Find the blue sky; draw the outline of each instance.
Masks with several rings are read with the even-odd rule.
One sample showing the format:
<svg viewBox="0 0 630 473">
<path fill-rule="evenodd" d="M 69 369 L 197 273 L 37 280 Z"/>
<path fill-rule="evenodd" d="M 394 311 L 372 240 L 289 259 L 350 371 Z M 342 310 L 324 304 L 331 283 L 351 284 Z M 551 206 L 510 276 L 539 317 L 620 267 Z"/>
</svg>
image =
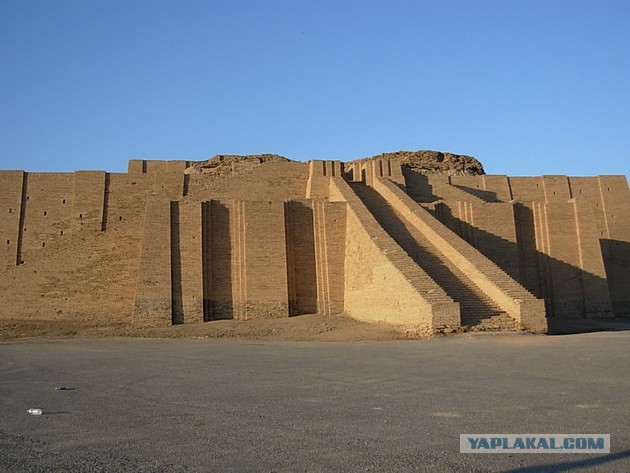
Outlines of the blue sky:
<svg viewBox="0 0 630 473">
<path fill-rule="evenodd" d="M 567 174 L 571 175 L 630 174 L 630 0 L 431 1 L 253 0 L 182 1 L 0 0 L 0 168 L 33 171 L 68 171 L 93 168 L 122 173 L 131 158 L 203 160 L 216 154 L 277 153 L 299 161 L 319 158 L 349 160 L 395 150 L 432 149 L 476 156 L 489 173 L 515 175 Z"/>
</svg>

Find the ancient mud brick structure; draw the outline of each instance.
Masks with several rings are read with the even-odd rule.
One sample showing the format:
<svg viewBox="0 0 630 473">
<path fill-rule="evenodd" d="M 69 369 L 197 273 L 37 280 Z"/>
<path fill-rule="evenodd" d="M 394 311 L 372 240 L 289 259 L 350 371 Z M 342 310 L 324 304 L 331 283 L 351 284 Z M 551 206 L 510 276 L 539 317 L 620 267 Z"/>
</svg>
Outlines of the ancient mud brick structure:
<svg viewBox="0 0 630 473">
<path fill-rule="evenodd" d="M 427 164 L 427 154 L 392 153 L 346 163 L 335 161 L 293 162 L 270 154 L 250 157 L 220 156 L 205 162 L 131 160 L 127 174 L 82 170 L 72 173 L 28 173 L 21 171 L 0 171 L 0 227 L 2 258 L 0 286 L 4 295 L 2 315 L 18 311 L 52 318 L 115 313 L 118 319 L 141 327 L 263 317 L 287 317 L 314 313 L 343 315 L 366 321 L 384 321 L 427 333 L 465 329 L 521 329 L 544 332 L 552 321 L 569 318 L 605 318 L 630 316 L 630 195 L 625 176 L 571 177 L 563 176 L 517 177 L 484 174 L 480 164 L 437 152 L 437 164 Z"/>
</svg>

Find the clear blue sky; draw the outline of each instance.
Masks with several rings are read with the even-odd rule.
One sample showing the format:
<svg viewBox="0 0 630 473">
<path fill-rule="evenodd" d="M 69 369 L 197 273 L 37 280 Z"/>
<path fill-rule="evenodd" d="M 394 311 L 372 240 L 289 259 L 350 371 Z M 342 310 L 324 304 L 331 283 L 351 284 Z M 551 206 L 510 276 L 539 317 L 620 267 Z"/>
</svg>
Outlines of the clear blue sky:
<svg viewBox="0 0 630 473">
<path fill-rule="evenodd" d="M 630 0 L 458 1 L 231 0 L 201 1 L 117 0 L 0 0 L 0 168 L 33 171 L 69 171 L 94 168 L 121 173 L 130 158 L 203 160 L 215 154 L 277 153 L 298 160 L 319 158 L 349 160 L 389 151 L 430 149 L 473 155 L 483 163 L 488 173 L 516 175 L 567 174 L 571 175 L 630 174 Z"/>
</svg>

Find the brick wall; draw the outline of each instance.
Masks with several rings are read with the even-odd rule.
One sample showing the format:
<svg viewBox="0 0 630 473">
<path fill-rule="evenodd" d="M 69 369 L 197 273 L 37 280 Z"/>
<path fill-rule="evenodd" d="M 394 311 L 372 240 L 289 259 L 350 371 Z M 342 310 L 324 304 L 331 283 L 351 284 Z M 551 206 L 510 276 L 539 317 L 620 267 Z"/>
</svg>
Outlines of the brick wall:
<svg viewBox="0 0 630 473">
<path fill-rule="evenodd" d="M 542 256 L 541 285 L 544 289 L 549 315 L 557 317 L 574 317 L 584 314 L 584 302 L 575 210 L 573 204 L 565 203 L 538 203 L 534 206 L 537 237 L 537 249 Z"/>
<path fill-rule="evenodd" d="M 149 326 L 166 326 L 172 324 L 171 248 L 171 205 L 169 201 L 160 196 L 152 196 L 147 198 L 143 240 L 141 254 L 133 316 L 133 324 L 138 327 Z"/>
<path fill-rule="evenodd" d="M 146 207 L 146 196 L 153 191 L 154 183 L 153 177 L 146 174 L 137 175 L 118 173 L 108 173 L 106 176 L 106 184 L 104 221 L 103 228 L 106 230 L 114 229 L 124 226 L 135 225 L 140 233 L 143 230 L 144 214 Z"/>
<path fill-rule="evenodd" d="M 290 315 L 311 314 L 318 313 L 318 290 L 315 256 L 314 230 L 312 201 L 303 200 L 301 201 L 286 201 L 285 206 L 285 216 L 287 267 L 287 276 L 289 309 Z"/>
<path fill-rule="evenodd" d="M 528 202 L 532 201 L 545 202 L 545 196 L 542 177 L 509 177 L 508 179 L 514 200 L 521 202 Z"/>
<path fill-rule="evenodd" d="M 455 186 L 464 191 L 486 202 L 510 202 L 512 199 L 512 194 L 507 176 L 501 175 L 461 176 L 456 175 L 449 178 L 451 185 Z"/>
<path fill-rule="evenodd" d="M 173 200 L 177 200 L 183 196 L 184 192 L 185 177 L 184 172 L 190 164 L 190 161 L 180 160 L 130 160 L 128 164 L 128 173 L 130 177 L 145 174 L 151 176 L 153 187 L 152 191 Z"/>
<path fill-rule="evenodd" d="M 542 301 L 535 298 L 516 281 L 510 277 L 491 261 L 454 234 L 424 209 L 416 204 L 411 198 L 392 182 L 384 178 L 376 178 L 373 184 L 374 189 L 378 192 L 404 217 L 430 240 L 440 252 L 465 274 L 488 296 L 500 307 L 524 327 L 533 331 L 546 331 L 546 324 Z"/>
<path fill-rule="evenodd" d="M 552 202 L 566 203 L 572 197 L 567 176 L 542 176 L 542 180 L 544 195 L 544 201 L 549 203 Z"/>
<path fill-rule="evenodd" d="M 566 203 L 544 203 L 536 202 L 518 205 L 517 216 L 518 232 L 522 241 L 519 247 L 520 255 L 521 276 L 528 287 L 536 294 L 545 298 L 549 316 L 558 317 L 608 317 L 612 315 L 612 309 L 593 211 L 590 205 L 578 198 Z"/>
<path fill-rule="evenodd" d="M 235 239 L 235 230 L 230 224 L 230 215 L 233 211 L 236 202 L 222 202 L 214 200 L 202 204 L 203 268 L 204 320 L 227 319 L 234 318 L 232 261 L 233 257 L 232 243 Z"/>
<path fill-rule="evenodd" d="M 26 173 L 25 178 L 22 221 L 21 260 L 27 262 L 32 258 L 38 258 L 40 253 L 52 249 L 63 240 L 69 239 L 72 232 L 72 226 L 74 202 L 74 173 Z"/>
<path fill-rule="evenodd" d="M 131 160 L 128 174 L 82 171 L 74 173 L 25 173 L 21 171 L 0 171 L 0 228 L 3 272 L 20 262 L 35 261 L 61 245 L 72 245 L 74 238 L 87 239 L 100 232 L 125 227 L 125 237 L 138 242 L 143 238 L 134 320 L 138 325 L 165 324 L 227 318 L 274 317 L 310 313 L 339 313 L 343 308 L 369 320 L 384 320 L 375 312 L 382 298 L 387 320 L 435 326 L 440 302 L 409 296 L 416 303 L 396 307 L 397 290 L 386 297 L 375 281 L 361 283 L 361 270 L 378 276 L 382 287 L 388 287 L 390 276 L 409 292 L 423 293 L 428 283 L 389 242 L 376 222 L 367 217 L 342 177 L 378 180 L 380 174 L 396 180 L 400 166 L 387 160 L 353 163 L 348 177 L 340 161 L 314 161 L 307 165 L 293 163 L 261 166 L 241 176 L 208 185 L 206 175 L 191 175 L 187 181 L 192 194 L 184 199 L 186 161 L 157 161 Z M 550 314 L 560 317 L 603 317 L 630 313 L 630 196 L 625 176 L 574 177 L 426 176 L 406 172 L 408 191 L 420 201 L 436 207 L 434 214 L 503 270 L 518 279 L 529 291 L 546 298 Z M 305 191 L 313 200 L 282 202 L 286 198 L 303 197 Z M 447 300 L 444 312 L 448 318 L 453 306 Z M 361 254 L 374 260 L 365 267 Z"/>
<path fill-rule="evenodd" d="M 238 248 L 233 263 L 236 287 L 235 308 L 236 318 L 247 319 L 252 318 L 285 317 L 289 315 L 287 284 L 287 273 L 284 202 L 258 202 L 238 201 L 235 206 L 237 210 L 233 221 L 237 231 L 235 246 Z"/>
<path fill-rule="evenodd" d="M 348 185 L 340 178 L 332 178 L 331 183 L 331 201 L 347 202 L 344 287 L 345 285 L 344 306 L 347 314 L 359 320 L 372 321 L 382 321 L 430 332 L 445 326 L 458 327 L 460 323 L 459 304 L 455 303 L 394 241 L 377 222 L 372 215 Z"/>
<path fill-rule="evenodd" d="M 313 206 L 314 220 L 313 218 L 316 269 L 317 275 L 317 305 L 318 313 L 325 314 L 337 314 L 343 312 L 344 308 L 345 249 L 346 239 L 346 218 L 347 204 L 340 202 L 330 202 L 314 201 Z"/>
<path fill-rule="evenodd" d="M 578 266 L 581 270 L 583 306 L 583 312 L 586 317 L 613 317 L 613 307 L 606 274 L 605 265 L 598 233 L 594 209 L 592 205 L 583 199 L 576 198 L 571 201 L 575 217 L 576 232 L 578 253 Z M 627 271 L 630 266 L 626 266 Z"/>
<path fill-rule="evenodd" d="M 598 208 L 603 216 L 603 220 L 605 227 L 600 233 L 600 238 L 613 306 L 616 314 L 630 315 L 630 272 L 630 194 L 625 176 L 598 176 L 598 181 L 601 198 L 601 204 Z"/>
<path fill-rule="evenodd" d="M 464 202 L 458 201 L 457 218 L 463 227 L 460 235 L 484 255 L 489 258 L 509 275 L 514 278 L 518 278 L 519 274 L 516 228 L 514 217 L 514 205 L 510 203 L 492 203 Z"/>
<path fill-rule="evenodd" d="M 2 249 L 2 266 L 0 266 L 1 271 L 16 265 L 18 261 L 20 249 L 22 207 L 23 191 L 23 187 L 25 183 L 25 173 L 22 171 L 0 171 L 0 201 L 2 205 L 0 208 L 0 246 Z"/>
<path fill-rule="evenodd" d="M 190 165 L 190 161 L 180 160 L 129 160 L 128 165 L 128 174 L 139 174 L 146 173 L 150 174 L 159 173 L 176 173 L 183 174 L 186 168 Z"/>
<path fill-rule="evenodd" d="M 106 180 L 106 173 L 102 171 L 76 171 L 73 177 L 73 212 L 72 216 L 73 224 L 72 229 L 75 237 L 84 231 L 102 231 L 104 226 L 105 212 Z"/>
<path fill-rule="evenodd" d="M 435 203 L 435 215 L 452 230 L 469 242 L 535 294 L 546 299 L 549 315 L 561 317 L 610 317 L 610 302 L 616 314 L 630 313 L 630 297 L 625 289 L 630 285 L 629 257 L 630 251 L 630 212 L 627 182 L 624 176 L 576 177 L 558 176 L 524 177 L 486 176 L 407 176 L 408 192 L 422 203 L 438 198 L 444 199 Z M 491 204 L 481 205 L 478 199 L 488 202 L 508 202 L 515 199 L 513 216 L 505 209 Z"/>
<path fill-rule="evenodd" d="M 241 319 L 279 317 L 289 316 L 289 292 L 285 211 L 285 202 L 253 202 L 234 200 L 229 202 L 211 201 L 204 204 L 203 216 L 203 254 L 204 310 L 206 320 L 226 318 Z"/>
<path fill-rule="evenodd" d="M 309 162 L 309 173 L 307 182 L 306 195 L 307 198 L 324 199 L 328 197 L 329 191 L 329 179 L 332 177 L 344 177 L 344 169 L 342 161 L 333 161 L 313 160 Z"/>
<path fill-rule="evenodd" d="M 203 268 L 202 202 L 171 202 L 171 246 L 172 318 L 174 324 L 185 323 L 198 323 L 204 321 Z"/>
</svg>

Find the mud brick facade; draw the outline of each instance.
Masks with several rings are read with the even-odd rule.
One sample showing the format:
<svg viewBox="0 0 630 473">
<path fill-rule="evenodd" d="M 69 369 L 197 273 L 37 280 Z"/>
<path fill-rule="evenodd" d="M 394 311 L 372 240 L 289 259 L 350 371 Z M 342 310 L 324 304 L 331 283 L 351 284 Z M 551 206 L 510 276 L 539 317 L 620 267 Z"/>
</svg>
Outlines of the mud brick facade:
<svg viewBox="0 0 630 473">
<path fill-rule="evenodd" d="M 127 174 L 82 170 L 72 173 L 29 173 L 21 171 L 0 171 L 0 232 L 2 251 L 0 279 L 8 282 L 25 267 L 57 256 L 99 258 L 94 264 L 103 273 L 111 263 L 112 275 L 95 278 L 105 296 L 116 275 L 135 281 L 134 296 L 113 293 L 136 327 L 209 322 L 214 320 L 291 317 L 306 314 L 339 314 L 366 321 L 382 321 L 429 333 L 474 326 L 490 329 L 513 328 L 544 332 L 551 320 L 565 318 L 630 317 L 630 194 L 625 176 L 568 177 L 564 176 L 520 177 L 423 173 L 394 158 L 372 158 L 346 163 L 331 161 L 233 166 L 216 177 L 190 172 L 190 161 L 130 160 Z M 125 255 L 133 264 L 122 266 L 106 256 L 117 248 L 116 239 L 133 249 Z M 41 276 L 44 282 L 69 277 L 62 267 L 49 266 Z M 85 312 L 94 309 L 88 296 L 75 301 Z"/>
</svg>

